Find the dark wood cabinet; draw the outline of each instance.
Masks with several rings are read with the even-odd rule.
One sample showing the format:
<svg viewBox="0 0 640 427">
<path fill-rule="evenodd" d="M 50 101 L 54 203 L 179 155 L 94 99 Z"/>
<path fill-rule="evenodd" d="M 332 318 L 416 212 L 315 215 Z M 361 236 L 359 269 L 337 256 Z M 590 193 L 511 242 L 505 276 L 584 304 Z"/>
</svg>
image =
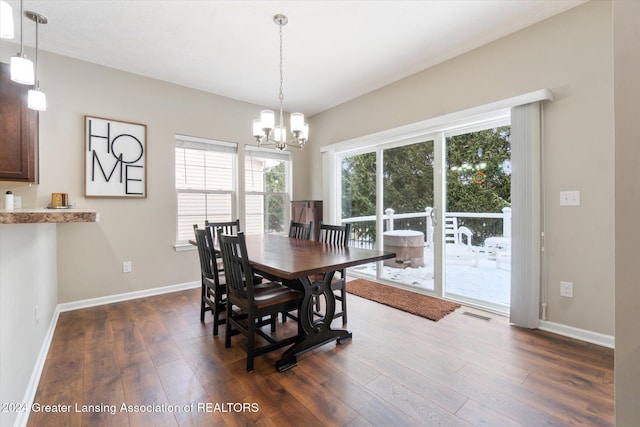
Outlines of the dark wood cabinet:
<svg viewBox="0 0 640 427">
<path fill-rule="evenodd" d="M 300 201 L 291 201 L 292 210 L 291 208 L 291 219 L 296 222 L 307 223 L 314 221 L 314 230 L 312 231 L 315 235 L 319 222 L 323 220 L 323 202 L 320 200 L 300 200 Z"/>
<path fill-rule="evenodd" d="M 27 107 L 27 98 L 28 90 L 32 87 L 13 82 L 10 78 L 10 65 L 0 62 L 0 181 L 13 181 L 38 182 L 38 117 L 37 112 Z"/>
</svg>

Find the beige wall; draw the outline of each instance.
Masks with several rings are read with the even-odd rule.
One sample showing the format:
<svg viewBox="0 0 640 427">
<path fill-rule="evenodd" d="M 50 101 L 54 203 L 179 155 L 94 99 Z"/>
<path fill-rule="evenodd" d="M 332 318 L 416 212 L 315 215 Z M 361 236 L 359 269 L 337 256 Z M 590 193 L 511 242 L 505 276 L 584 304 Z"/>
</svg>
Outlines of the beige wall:
<svg viewBox="0 0 640 427">
<path fill-rule="evenodd" d="M 319 147 L 481 105 L 544 88 L 550 89 L 555 95 L 555 101 L 544 107 L 544 178 L 546 229 L 546 280 L 549 321 L 608 335 L 614 334 L 614 217 L 613 98 L 611 4 L 607 2 L 591 2 L 538 24 L 313 117 L 310 123 L 314 133 L 312 149 L 312 194 L 316 197 L 323 195 Z M 559 207 L 560 190 L 581 190 L 581 207 Z M 574 282 L 574 299 L 559 297 L 560 280 Z"/>
<path fill-rule="evenodd" d="M 59 224 L 57 230 L 59 295 L 57 303 L 63 303 L 191 282 L 199 281 L 199 266 L 196 255 L 193 251 L 178 252 L 174 251 L 176 207 L 174 184 L 174 137 L 176 133 L 236 142 L 240 144 L 239 166 L 243 168 L 243 144 L 254 144 L 250 125 L 261 109 L 257 106 L 51 54 L 45 53 L 40 55 L 41 84 L 48 97 L 48 110 L 40 114 L 40 184 L 31 186 L 0 182 L 0 194 L 10 189 L 22 197 L 23 207 L 41 207 L 49 204 L 51 192 L 66 192 L 77 206 L 96 209 L 100 214 L 100 222 L 96 224 Z M 147 199 L 124 199 L 84 198 L 83 131 L 85 115 L 147 124 Z M 294 198 L 308 198 L 306 173 L 302 178 L 293 181 Z M 305 173 L 305 152 L 294 152 L 294 171 Z M 15 50 L 4 43 L 0 57 L 5 63 Z M 133 273 L 121 273 L 121 263 L 126 260 L 133 261 Z M 244 176 L 241 172 L 239 186 L 243 186 Z"/>
<path fill-rule="evenodd" d="M 322 197 L 320 146 L 465 109 L 542 88 L 552 89 L 557 100 L 545 106 L 545 176 L 547 235 L 546 270 L 548 315 L 550 321 L 613 336 L 614 229 L 613 204 L 613 112 L 611 12 L 609 2 L 591 2 L 565 13 L 311 118 L 312 141 L 303 152 L 294 152 L 294 199 Z M 50 110 L 41 114 L 40 163 L 40 184 L 32 186 L 0 183 L 0 193 L 10 188 L 23 197 L 23 206 L 46 206 L 51 192 L 66 192 L 80 206 L 100 210 L 101 223 L 89 225 L 62 225 L 58 227 L 59 303 L 196 281 L 198 277 L 197 259 L 192 252 L 174 252 L 175 195 L 173 189 L 173 136 L 179 133 L 251 144 L 250 124 L 260 107 L 62 57 L 44 53 L 39 64 L 43 89 L 47 92 Z M 148 128 L 148 197 L 142 200 L 88 199 L 83 198 L 82 119 L 85 114 L 146 124 Z M 582 207 L 561 209 L 558 205 L 559 190 L 581 190 Z M 559 280 L 575 282 L 574 299 L 559 298 Z M 121 274 L 121 261 L 132 260 L 133 273 Z M 3 42 L 0 58 L 5 62 L 14 51 Z"/>
<path fill-rule="evenodd" d="M 640 160 L 640 145 L 638 141 L 640 133 L 640 123 L 637 118 L 640 107 L 640 78 L 637 73 L 640 68 L 640 28 L 637 24 L 640 20 L 640 3 L 633 1 L 615 1 L 613 9 L 614 37 L 615 103 L 615 143 L 616 171 L 615 182 L 616 214 L 615 218 L 616 256 L 615 270 L 616 276 L 616 310 L 615 323 L 616 337 L 615 370 L 616 422 L 617 426 L 637 426 L 640 419 L 640 407 L 637 402 L 640 391 L 640 337 L 638 302 L 640 298 L 638 251 L 638 243 L 640 239 L 640 229 L 637 224 L 640 207 L 640 182 L 637 171 Z"/>
</svg>

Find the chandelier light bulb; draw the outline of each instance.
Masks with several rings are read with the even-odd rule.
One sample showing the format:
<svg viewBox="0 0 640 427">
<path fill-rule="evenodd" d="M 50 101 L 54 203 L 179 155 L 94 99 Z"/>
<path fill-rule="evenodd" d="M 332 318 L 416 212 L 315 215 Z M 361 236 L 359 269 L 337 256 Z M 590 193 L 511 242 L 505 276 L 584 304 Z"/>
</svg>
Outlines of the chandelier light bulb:
<svg viewBox="0 0 640 427">
<path fill-rule="evenodd" d="M 261 118 L 260 120 L 262 124 L 262 128 L 265 132 L 269 132 L 270 131 L 274 128 L 275 122 L 275 115 L 273 111 L 269 110 L 262 110 L 261 113 Z"/>
<path fill-rule="evenodd" d="M 13 13 L 12 8 L 5 0 L 0 0 L 0 38 L 9 39 L 14 39 L 14 32 Z"/>
<path fill-rule="evenodd" d="M 265 135 L 263 128 L 262 121 L 259 119 L 254 119 L 253 122 L 253 136 L 257 138 L 263 138 Z"/>
<path fill-rule="evenodd" d="M 33 62 L 25 57 L 18 55 L 11 58 L 10 66 L 11 72 L 11 80 L 17 83 L 28 85 L 33 85 L 35 81 L 34 68 Z"/>
<path fill-rule="evenodd" d="M 300 132 L 303 130 L 304 124 L 304 115 L 301 113 L 292 113 L 291 116 L 290 120 L 291 124 L 291 131 L 294 132 Z"/>
<path fill-rule="evenodd" d="M 28 91 L 28 108 L 39 111 L 46 111 L 46 94 L 38 89 L 33 89 Z"/>
<path fill-rule="evenodd" d="M 286 141 L 287 129 L 286 127 L 280 128 L 280 126 L 276 126 L 274 130 L 274 137 L 275 141 L 281 143 L 285 143 Z"/>
</svg>

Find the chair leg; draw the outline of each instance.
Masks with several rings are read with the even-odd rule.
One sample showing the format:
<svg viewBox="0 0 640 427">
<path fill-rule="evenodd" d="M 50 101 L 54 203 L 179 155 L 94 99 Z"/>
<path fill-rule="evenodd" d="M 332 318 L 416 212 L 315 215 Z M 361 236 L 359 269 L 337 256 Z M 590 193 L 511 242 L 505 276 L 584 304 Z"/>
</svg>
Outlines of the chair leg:
<svg viewBox="0 0 640 427">
<path fill-rule="evenodd" d="M 249 315 L 247 326 L 248 331 L 247 342 L 247 371 L 251 373 L 254 369 L 254 359 L 255 341 L 255 337 L 256 319 L 250 316 Z"/>
<path fill-rule="evenodd" d="M 231 344 L 231 328 L 232 330 L 231 323 L 231 305 L 229 301 L 227 301 L 227 313 L 226 318 L 225 339 L 225 348 L 230 348 Z"/>
<path fill-rule="evenodd" d="M 346 291 L 346 286 L 343 286 L 340 291 L 341 293 L 341 297 L 342 315 L 342 319 L 343 325 L 347 324 L 347 316 Z"/>
<path fill-rule="evenodd" d="M 204 282 L 204 280 L 201 284 L 201 302 L 200 317 L 200 321 L 204 323 L 205 313 L 205 300 L 204 300 L 206 292 L 206 286 Z"/>
<path fill-rule="evenodd" d="M 217 336 L 219 331 L 220 311 L 221 296 L 219 295 L 217 289 L 215 292 L 213 313 L 213 336 Z"/>
</svg>

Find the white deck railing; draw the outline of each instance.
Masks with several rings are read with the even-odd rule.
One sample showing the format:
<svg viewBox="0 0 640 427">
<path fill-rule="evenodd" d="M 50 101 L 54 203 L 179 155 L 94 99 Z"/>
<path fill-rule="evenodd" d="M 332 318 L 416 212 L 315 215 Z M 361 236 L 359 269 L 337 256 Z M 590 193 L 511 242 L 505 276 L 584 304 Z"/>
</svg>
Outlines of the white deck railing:
<svg viewBox="0 0 640 427">
<path fill-rule="evenodd" d="M 382 218 L 386 223 L 385 229 L 389 231 L 394 229 L 394 221 L 404 219 L 425 218 L 424 225 L 425 245 L 430 246 L 433 244 L 433 207 L 426 207 L 424 212 L 420 212 L 396 214 L 392 208 L 387 208 Z M 501 213 L 496 213 L 448 212 L 445 213 L 445 218 L 453 218 L 502 219 L 502 224 L 501 237 L 511 237 L 511 208 L 505 207 Z M 345 218 L 340 221 L 343 223 L 364 223 L 371 222 L 375 224 L 376 219 L 375 215 Z M 352 240 L 363 243 L 367 240 L 358 237 L 358 236 L 352 236 Z M 374 244 L 369 238 L 368 243 Z"/>
</svg>

